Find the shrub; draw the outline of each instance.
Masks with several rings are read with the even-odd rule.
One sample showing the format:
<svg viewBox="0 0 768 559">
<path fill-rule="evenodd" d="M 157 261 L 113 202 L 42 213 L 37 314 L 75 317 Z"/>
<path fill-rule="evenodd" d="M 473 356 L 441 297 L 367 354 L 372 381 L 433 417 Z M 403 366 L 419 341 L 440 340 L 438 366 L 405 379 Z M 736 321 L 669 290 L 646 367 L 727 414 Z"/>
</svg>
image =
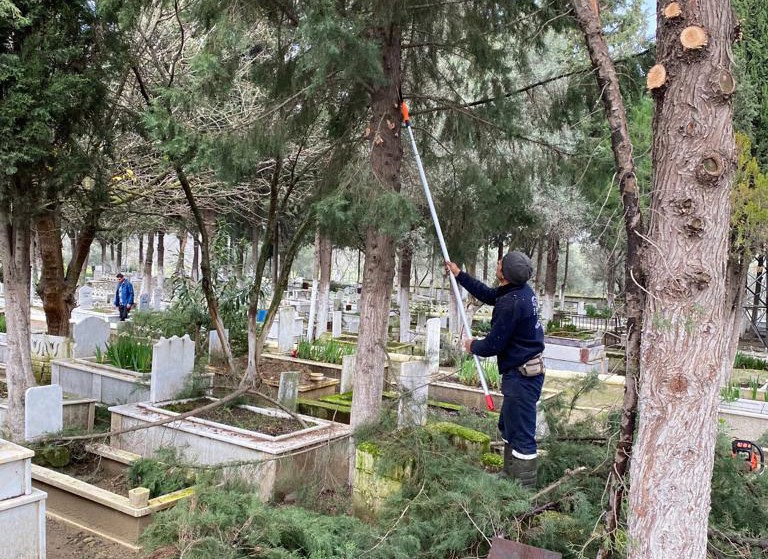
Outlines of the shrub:
<svg viewBox="0 0 768 559">
<path fill-rule="evenodd" d="M 479 378 L 477 372 L 476 366 L 473 358 L 464 358 L 461 362 L 457 371 L 458 380 L 463 384 L 470 386 L 480 386 Z M 499 390 L 501 386 L 501 376 L 496 362 L 486 360 L 481 363 L 488 388 L 494 390 Z"/>
<path fill-rule="evenodd" d="M 179 457 L 176 449 L 170 448 L 158 450 L 157 459 L 139 459 L 132 463 L 127 473 L 127 480 L 130 488 L 143 487 L 150 490 L 150 499 L 163 495 L 194 485 L 194 476 L 188 469 L 178 465 Z"/>
</svg>

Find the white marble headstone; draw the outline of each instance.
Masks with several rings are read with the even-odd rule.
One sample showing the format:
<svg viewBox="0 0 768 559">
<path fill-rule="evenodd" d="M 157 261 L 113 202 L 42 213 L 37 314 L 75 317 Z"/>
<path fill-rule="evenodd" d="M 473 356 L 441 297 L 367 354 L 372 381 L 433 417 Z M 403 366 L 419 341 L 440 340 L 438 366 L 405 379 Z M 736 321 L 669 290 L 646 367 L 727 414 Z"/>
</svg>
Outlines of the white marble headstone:
<svg viewBox="0 0 768 559">
<path fill-rule="evenodd" d="M 225 358 L 224 348 L 219 338 L 218 332 L 214 329 L 209 332 L 209 342 L 208 347 L 209 357 L 211 361 L 223 361 Z M 225 338 L 228 342 L 229 333 L 229 329 L 224 329 Z"/>
<path fill-rule="evenodd" d="M 280 308 L 279 312 L 278 335 L 278 350 L 282 352 L 288 352 L 293 349 L 295 325 L 295 309 L 291 306 L 285 306 Z"/>
<path fill-rule="evenodd" d="M 78 291 L 78 304 L 79 308 L 84 310 L 88 310 L 93 308 L 93 288 L 87 285 L 83 285 Z"/>
<path fill-rule="evenodd" d="M 77 358 L 90 357 L 96 355 L 97 348 L 102 351 L 106 351 L 106 344 L 110 336 L 110 328 L 109 323 L 102 319 L 94 316 L 90 316 L 78 321 L 70 320 L 73 344 L 73 357 Z"/>
<path fill-rule="evenodd" d="M 427 364 L 428 374 L 433 375 L 438 372 L 439 364 L 440 338 L 440 318 L 431 318 L 426 321 L 425 353 Z"/>
<path fill-rule="evenodd" d="M 402 362 L 400 368 L 400 389 L 401 393 L 398 408 L 398 428 L 426 425 L 427 420 L 428 400 L 428 389 L 429 383 L 427 365 L 424 360 Z"/>
<path fill-rule="evenodd" d="M 332 338 L 339 338 L 342 334 L 342 311 L 334 311 L 332 315 Z"/>
<path fill-rule="evenodd" d="M 30 441 L 39 438 L 46 434 L 59 433 L 63 428 L 63 392 L 60 385 L 55 384 L 47 386 L 31 387 L 25 392 L 25 440 Z"/>
<path fill-rule="evenodd" d="M 150 385 L 150 401 L 155 402 L 173 399 L 185 388 L 194 368 L 195 354 L 195 345 L 187 334 L 182 338 L 175 336 L 168 339 L 162 337 L 153 347 L 151 380 Z"/>
</svg>

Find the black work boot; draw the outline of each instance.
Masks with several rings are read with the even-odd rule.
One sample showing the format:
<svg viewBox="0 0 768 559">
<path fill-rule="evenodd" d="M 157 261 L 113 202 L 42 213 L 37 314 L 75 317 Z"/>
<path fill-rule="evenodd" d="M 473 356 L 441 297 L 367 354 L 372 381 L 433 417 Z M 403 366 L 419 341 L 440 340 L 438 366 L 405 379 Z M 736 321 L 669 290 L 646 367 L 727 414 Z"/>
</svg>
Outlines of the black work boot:
<svg viewBox="0 0 768 559">
<path fill-rule="evenodd" d="M 503 463 L 503 467 L 502 471 L 498 473 L 499 478 L 506 479 L 512 479 L 512 462 L 513 458 L 512 453 L 512 448 L 509 444 L 505 444 L 504 447 Z"/>
<path fill-rule="evenodd" d="M 538 458 L 528 459 L 529 460 L 513 457 L 511 449 L 509 450 L 510 460 L 509 467 L 507 467 L 506 452 L 505 447 L 505 471 L 510 477 L 519 481 L 522 487 L 529 489 L 535 489 L 537 481 L 537 474 Z"/>
</svg>

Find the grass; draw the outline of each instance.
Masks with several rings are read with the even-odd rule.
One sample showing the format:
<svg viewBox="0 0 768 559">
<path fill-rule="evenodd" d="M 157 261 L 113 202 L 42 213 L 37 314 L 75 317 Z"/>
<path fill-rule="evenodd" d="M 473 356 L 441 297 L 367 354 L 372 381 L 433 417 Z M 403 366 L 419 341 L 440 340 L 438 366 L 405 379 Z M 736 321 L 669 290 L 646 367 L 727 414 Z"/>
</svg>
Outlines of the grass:
<svg viewBox="0 0 768 559">
<path fill-rule="evenodd" d="M 763 359 L 738 352 L 735 357 L 733 367 L 735 369 L 768 370 L 768 361 Z"/>
<path fill-rule="evenodd" d="M 106 363 L 119 368 L 135 371 L 141 373 L 150 373 L 152 365 L 152 344 L 145 342 L 140 342 L 129 336 L 118 336 L 117 341 L 113 343 L 108 343 L 104 352 L 97 348 L 96 357 L 98 362 L 102 363 Z"/>
</svg>

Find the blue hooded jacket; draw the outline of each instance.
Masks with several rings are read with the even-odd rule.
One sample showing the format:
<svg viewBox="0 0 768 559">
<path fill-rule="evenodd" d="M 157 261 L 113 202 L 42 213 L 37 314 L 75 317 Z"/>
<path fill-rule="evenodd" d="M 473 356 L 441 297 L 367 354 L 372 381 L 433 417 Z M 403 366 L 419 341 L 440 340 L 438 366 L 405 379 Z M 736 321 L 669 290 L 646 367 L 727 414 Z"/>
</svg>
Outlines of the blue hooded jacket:
<svg viewBox="0 0 768 559">
<path fill-rule="evenodd" d="M 130 305 L 133 306 L 134 302 L 134 290 L 132 285 L 127 278 L 118 284 L 115 295 L 114 302 L 114 306 L 126 306 Z"/>
<path fill-rule="evenodd" d="M 500 373 L 506 373 L 522 365 L 544 351 L 544 333 L 538 314 L 536 295 L 527 282 L 521 285 L 509 284 L 492 288 L 462 271 L 457 277 L 457 281 L 471 294 L 483 303 L 494 306 L 491 323 L 491 330 L 485 338 L 474 340 L 471 346 L 471 353 L 484 357 L 496 355 Z"/>
</svg>

